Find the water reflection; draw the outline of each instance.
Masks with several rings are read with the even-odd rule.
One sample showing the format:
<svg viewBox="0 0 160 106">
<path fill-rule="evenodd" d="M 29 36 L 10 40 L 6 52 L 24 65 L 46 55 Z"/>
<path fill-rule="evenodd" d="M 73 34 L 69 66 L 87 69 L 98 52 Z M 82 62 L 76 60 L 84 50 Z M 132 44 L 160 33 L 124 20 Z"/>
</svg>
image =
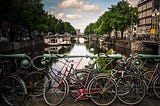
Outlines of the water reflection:
<svg viewBox="0 0 160 106">
<path fill-rule="evenodd" d="M 79 55 L 77 56 L 81 55 L 86 56 L 84 55 L 89 54 L 89 50 L 90 49 L 86 48 L 87 43 L 86 43 L 78 42 L 80 43 L 75 43 L 70 46 L 59 46 L 53 48 L 56 48 L 57 48 L 57 49 L 54 49 L 59 51 L 57 51 L 52 53 L 56 53 L 70 55 Z M 74 68 L 81 68 L 88 64 L 88 60 L 90 59 L 87 58 L 69 58 L 68 61 L 69 61 L 73 60 L 74 61 L 69 64 L 73 64 Z M 63 67 L 64 64 L 62 64 L 66 62 L 65 61 L 64 59 L 60 59 L 58 60 L 60 61 L 55 63 L 51 66 L 57 69 L 61 70 L 63 70 L 59 68 L 62 67 Z M 48 49 L 44 49 L 46 50 L 51 49 L 51 51 L 53 47 L 49 47 Z M 58 49 L 58 48 L 60 48 L 59 50 Z M 61 61 L 63 62 L 60 62 Z"/>
</svg>

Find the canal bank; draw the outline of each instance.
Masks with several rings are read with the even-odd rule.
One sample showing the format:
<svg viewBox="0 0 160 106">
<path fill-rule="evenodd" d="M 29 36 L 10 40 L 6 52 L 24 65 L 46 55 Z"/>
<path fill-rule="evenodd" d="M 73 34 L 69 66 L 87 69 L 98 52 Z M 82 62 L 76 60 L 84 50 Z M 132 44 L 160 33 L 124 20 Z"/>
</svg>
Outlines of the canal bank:
<svg viewBox="0 0 160 106">
<path fill-rule="evenodd" d="M 101 44 L 108 48 L 108 46 L 114 45 L 112 46 L 115 48 L 117 49 L 115 50 L 122 51 L 129 52 L 129 53 L 133 51 L 133 52 L 142 53 L 156 54 L 160 54 L 160 45 L 158 43 L 150 42 L 140 41 L 136 41 L 120 40 L 108 40 L 110 41 L 106 41 L 108 42 L 104 44 Z M 20 49 L 24 49 L 33 47 L 34 46 L 40 45 L 44 45 L 44 41 L 42 40 L 25 40 L 27 41 L 13 42 L 0 42 L 0 53 L 4 53 L 12 51 L 16 51 Z M 89 44 L 91 47 L 95 47 L 97 45 L 93 45 L 93 46 Z M 58 46 L 54 46 L 55 49 Z M 78 44 L 81 45 L 83 44 Z M 58 47 L 60 47 L 59 45 Z M 126 54 L 125 52 L 124 54 Z M 109 45 L 110 44 L 112 45 Z"/>
<path fill-rule="evenodd" d="M 158 43 L 153 42 L 141 41 L 134 41 L 120 40 L 114 40 L 116 41 L 112 41 L 112 44 L 117 48 L 122 48 L 126 49 L 130 51 L 139 52 L 143 52 L 150 53 L 159 54 L 160 52 L 159 53 L 160 49 L 160 44 Z"/>
<path fill-rule="evenodd" d="M 0 46 L 1 50 L 0 48 L 0 53 L 4 52 L 13 51 L 20 49 L 26 48 L 38 45 L 43 44 L 44 44 L 43 40 L 26 40 L 26 41 L 12 42 L 0 42 Z"/>
</svg>

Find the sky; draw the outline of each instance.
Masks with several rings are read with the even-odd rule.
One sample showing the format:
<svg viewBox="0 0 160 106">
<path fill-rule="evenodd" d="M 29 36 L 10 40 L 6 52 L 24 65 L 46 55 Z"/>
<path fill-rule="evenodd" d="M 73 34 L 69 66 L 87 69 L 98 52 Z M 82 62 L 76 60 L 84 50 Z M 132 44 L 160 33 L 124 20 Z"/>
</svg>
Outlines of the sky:
<svg viewBox="0 0 160 106">
<path fill-rule="evenodd" d="M 44 5 L 44 9 L 51 15 L 55 16 L 57 19 L 61 19 L 65 22 L 70 22 L 72 26 L 76 29 L 80 29 L 81 32 L 83 33 L 83 32 L 87 25 L 88 25 L 97 21 L 100 16 L 112 6 L 110 5 L 116 5 L 118 1 L 122 1 L 120 0 L 43 0 Z M 138 1 L 139 0 L 127 0 L 132 6 L 136 6 Z"/>
</svg>

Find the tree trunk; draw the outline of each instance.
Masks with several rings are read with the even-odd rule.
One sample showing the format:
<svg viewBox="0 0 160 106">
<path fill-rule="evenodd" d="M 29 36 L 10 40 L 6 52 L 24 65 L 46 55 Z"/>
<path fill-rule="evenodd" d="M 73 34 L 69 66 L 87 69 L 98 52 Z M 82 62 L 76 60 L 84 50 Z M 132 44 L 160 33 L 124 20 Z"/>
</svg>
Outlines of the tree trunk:
<svg viewBox="0 0 160 106">
<path fill-rule="evenodd" d="M 124 38 L 123 34 L 124 30 L 121 30 L 121 39 L 123 39 Z"/>
<path fill-rule="evenodd" d="M 116 40 L 118 38 L 117 29 L 115 29 L 115 34 Z"/>
</svg>

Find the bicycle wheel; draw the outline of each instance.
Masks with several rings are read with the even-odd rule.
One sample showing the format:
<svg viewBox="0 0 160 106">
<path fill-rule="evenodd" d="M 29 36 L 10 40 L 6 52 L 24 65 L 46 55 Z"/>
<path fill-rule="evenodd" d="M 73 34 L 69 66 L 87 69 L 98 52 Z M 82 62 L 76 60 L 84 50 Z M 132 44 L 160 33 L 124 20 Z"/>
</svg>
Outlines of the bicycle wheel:
<svg viewBox="0 0 160 106">
<path fill-rule="evenodd" d="M 88 77 L 88 72 L 85 70 L 76 70 L 76 72 L 74 74 L 70 75 L 68 79 L 69 85 L 70 95 L 74 98 L 80 100 L 85 100 L 89 98 L 85 96 L 87 95 L 82 95 L 82 93 L 85 94 L 86 92 L 86 90 L 83 90 L 85 85 L 85 83 L 88 84 L 90 77 L 87 81 L 87 83 L 86 81 L 87 75 Z"/>
<path fill-rule="evenodd" d="M 158 99 L 160 99 L 160 76 L 157 75 L 153 83 L 153 89 L 155 94 Z"/>
<path fill-rule="evenodd" d="M 51 79 L 46 83 L 45 83 L 43 95 L 45 101 L 48 105 L 52 106 L 56 106 L 62 103 L 67 96 L 69 91 L 69 89 L 68 84 L 66 80 L 60 77 L 55 77 Z"/>
<path fill-rule="evenodd" d="M 31 97 L 37 97 L 43 95 L 43 93 L 44 83 L 48 81 L 49 79 L 49 78 L 48 74 L 47 74 L 43 72 L 38 71 L 34 71 L 25 76 L 24 80 L 26 84 L 27 90 L 27 95 L 29 95 Z"/>
<path fill-rule="evenodd" d="M 1 91 L 1 95 L 3 99 L 5 102 L 6 103 L 10 106 L 18 106 L 22 105 L 25 99 L 26 91 L 27 93 L 24 82 L 18 77 L 17 77 L 14 75 L 10 75 L 8 76 L 3 79 L 2 79 L 0 87 Z"/>
<path fill-rule="evenodd" d="M 110 78 L 109 77 L 105 75 L 100 75 L 102 76 L 98 76 L 92 80 L 91 81 L 89 84 L 88 91 L 89 96 L 93 102 L 97 105 L 104 106 L 109 105 L 114 102 L 115 98 L 116 100 L 117 92 L 117 87 L 115 81 Z"/>
<path fill-rule="evenodd" d="M 139 103 L 144 99 L 146 92 L 146 85 L 145 81 L 142 80 L 138 77 L 130 75 L 127 75 L 120 79 L 119 80 L 117 83 L 118 95 L 118 99 L 123 103 L 129 105 L 134 105 Z"/>
</svg>

